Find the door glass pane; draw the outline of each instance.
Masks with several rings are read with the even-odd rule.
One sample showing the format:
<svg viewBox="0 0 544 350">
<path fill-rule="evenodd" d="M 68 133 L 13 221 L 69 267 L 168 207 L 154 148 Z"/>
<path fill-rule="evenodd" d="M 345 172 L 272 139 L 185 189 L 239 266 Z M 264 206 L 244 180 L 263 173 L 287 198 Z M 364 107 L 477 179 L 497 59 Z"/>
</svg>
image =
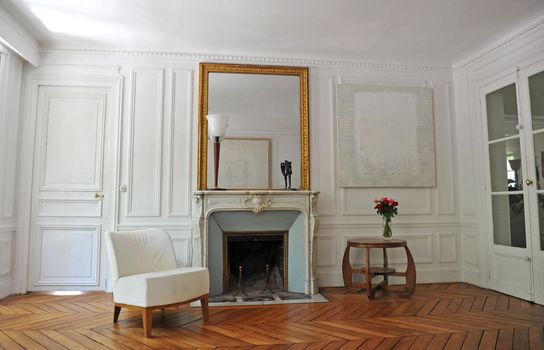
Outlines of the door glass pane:
<svg viewBox="0 0 544 350">
<path fill-rule="evenodd" d="M 490 167 L 491 179 L 491 188 L 493 192 L 512 191 L 519 191 L 523 189 L 523 176 L 521 166 L 520 142 L 518 138 L 512 140 L 502 141 L 490 144 L 489 147 Z"/>
<path fill-rule="evenodd" d="M 531 104 L 532 124 L 533 131 L 534 130 L 544 129 L 544 71 L 530 77 L 529 78 L 529 87 Z"/>
<path fill-rule="evenodd" d="M 539 234 L 540 248 L 543 252 L 544 250 L 544 194 L 538 194 L 538 202 L 539 222 L 539 226 L 540 230 Z"/>
<path fill-rule="evenodd" d="M 543 176 L 544 166 L 544 132 L 540 132 L 533 135 L 534 142 L 535 159 L 536 179 L 536 184 L 538 190 L 544 189 L 544 180 Z"/>
<path fill-rule="evenodd" d="M 494 244 L 499 245 L 526 248 L 525 224 L 524 215 L 524 206 L 523 195 L 494 195 L 492 198 Z"/>
<path fill-rule="evenodd" d="M 515 83 L 488 94 L 486 96 L 487 119 L 489 140 L 493 140 L 515 135 L 519 134 L 516 128 L 518 122 L 517 103 Z"/>
<path fill-rule="evenodd" d="M 544 129 L 544 71 L 530 77 L 529 78 L 529 85 L 531 109 L 532 125 L 533 130 Z M 537 185 L 539 190 L 544 188 L 544 133 L 541 132 L 534 134 L 534 144 L 536 169 Z M 538 194 L 539 231 L 540 250 L 544 250 L 544 194 Z"/>
</svg>

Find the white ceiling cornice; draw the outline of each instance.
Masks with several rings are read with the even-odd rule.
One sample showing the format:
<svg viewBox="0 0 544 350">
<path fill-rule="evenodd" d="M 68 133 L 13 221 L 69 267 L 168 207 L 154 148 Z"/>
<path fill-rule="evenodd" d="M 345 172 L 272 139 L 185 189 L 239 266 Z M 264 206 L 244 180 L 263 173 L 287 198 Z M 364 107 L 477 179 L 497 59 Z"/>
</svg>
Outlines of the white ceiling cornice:
<svg viewBox="0 0 544 350">
<path fill-rule="evenodd" d="M 168 59 L 176 59 L 195 62 L 214 61 L 248 62 L 254 64 L 300 65 L 309 66 L 333 66 L 351 68 L 349 67 L 389 70 L 418 71 L 452 73 L 452 67 L 387 63 L 378 63 L 359 61 L 337 60 L 310 59 L 306 58 L 291 58 L 235 55 L 207 54 L 176 52 L 146 51 L 126 50 L 110 50 L 82 49 L 46 48 L 40 50 L 40 54 L 45 57 L 50 56 L 107 56 L 140 57 L 154 57 Z"/>
</svg>

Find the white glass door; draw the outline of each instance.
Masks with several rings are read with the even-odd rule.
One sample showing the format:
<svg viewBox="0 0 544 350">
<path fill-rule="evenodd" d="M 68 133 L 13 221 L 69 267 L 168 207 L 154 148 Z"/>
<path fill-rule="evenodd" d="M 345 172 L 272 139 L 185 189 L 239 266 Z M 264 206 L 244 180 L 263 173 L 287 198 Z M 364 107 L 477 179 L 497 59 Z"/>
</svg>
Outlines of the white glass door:
<svg viewBox="0 0 544 350">
<path fill-rule="evenodd" d="M 534 301 L 540 304 L 544 304 L 544 63 L 538 63 L 521 70 L 519 76 L 520 97 L 525 123 L 531 126 L 525 131 L 527 139 L 527 159 L 531 160 L 528 164 L 528 178 L 534 183 L 528 188 L 529 198 L 529 206 L 531 219 L 530 224 L 530 243 L 532 255 L 531 257 L 533 276 Z"/>
<path fill-rule="evenodd" d="M 482 114 L 485 118 L 487 128 L 485 138 L 487 146 L 488 173 L 486 188 L 489 198 L 490 221 L 488 226 L 492 228 L 491 242 L 490 287 L 499 291 L 525 299 L 532 300 L 532 279 L 531 252 L 528 244 L 530 215 L 527 209 L 528 188 L 525 137 L 523 130 L 524 126 L 520 117 L 518 102 L 518 88 L 514 74 L 485 87 L 481 93 Z"/>
<path fill-rule="evenodd" d="M 485 117 L 486 129 L 488 172 L 486 189 L 489 196 L 489 225 L 492 229 L 491 244 L 490 287 L 502 292 L 539 303 L 544 305 L 544 62 L 523 69 L 482 89 L 481 97 L 482 113 Z"/>
</svg>

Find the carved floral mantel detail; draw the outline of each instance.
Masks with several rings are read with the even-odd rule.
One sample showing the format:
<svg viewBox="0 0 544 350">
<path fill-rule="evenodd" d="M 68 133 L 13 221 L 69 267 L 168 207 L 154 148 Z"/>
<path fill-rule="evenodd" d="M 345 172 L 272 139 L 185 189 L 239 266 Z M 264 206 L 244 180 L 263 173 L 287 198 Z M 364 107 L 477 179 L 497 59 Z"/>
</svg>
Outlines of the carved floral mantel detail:
<svg viewBox="0 0 544 350">
<path fill-rule="evenodd" d="M 270 207 L 272 203 L 272 199 L 268 196 L 256 195 L 248 195 L 243 198 L 242 202 L 243 202 L 246 208 L 250 209 L 255 213 L 259 213 L 263 211 L 263 209 L 268 208 Z"/>
<path fill-rule="evenodd" d="M 197 191 L 193 193 L 192 220 L 192 266 L 208 266 L 208 221 L 211 213 L 222 211 L 251 211 L 257 215 L 265 211 L 299 211 L 304 218 L 305 224 L 304 236 L 305 246 L 304 251 L 299 253 L 305 255 L 305 294 L 316 294 L 318 290 L 316 274 L 317 263 L 316 258 L 317 252 L 316 247 L 318 222 L 317 207 L 317 200 L 319 192 L 309 191 L 256 190 L 244 191 Z"/>
</svg>

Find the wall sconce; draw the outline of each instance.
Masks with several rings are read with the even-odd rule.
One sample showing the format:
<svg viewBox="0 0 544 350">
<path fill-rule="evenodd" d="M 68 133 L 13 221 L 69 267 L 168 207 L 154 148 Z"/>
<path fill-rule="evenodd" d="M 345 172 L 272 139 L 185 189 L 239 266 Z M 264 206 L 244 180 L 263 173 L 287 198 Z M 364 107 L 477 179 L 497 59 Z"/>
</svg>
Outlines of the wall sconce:
<svg viewBox="0 0 544 350">
<path fill-rule="evenodd" d="M 214 144 L 214 190 L 222 190 L 218 188 L 218 176 L 219 166 L 220 148 L 220 144 L 223 139 L 225 135 L 228 124 L 229 117 L 223 114 L 209 114 L 206 116 L 208 123 L 209 137 Z"/>
</svg>

